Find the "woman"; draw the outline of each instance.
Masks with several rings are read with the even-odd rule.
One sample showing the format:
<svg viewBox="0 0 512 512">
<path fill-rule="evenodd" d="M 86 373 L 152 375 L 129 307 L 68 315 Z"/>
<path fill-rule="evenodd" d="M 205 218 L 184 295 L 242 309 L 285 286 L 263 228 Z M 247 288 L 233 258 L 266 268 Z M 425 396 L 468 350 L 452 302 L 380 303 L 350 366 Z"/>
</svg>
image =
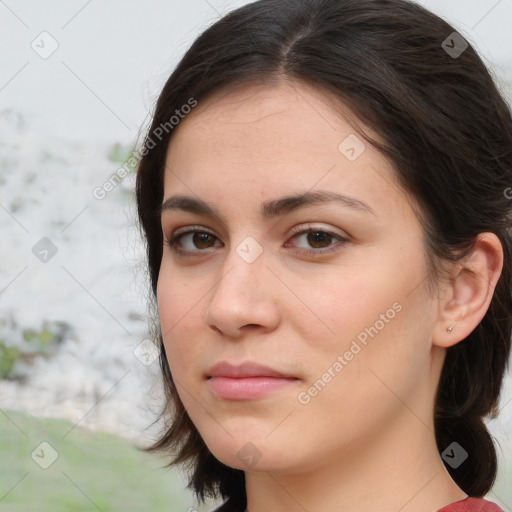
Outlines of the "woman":
<svg viewBox="0 0 512 512">
<path fill-rule="evenodd" d="M 500 389 L 510 352 L 512 251 L 510 220 L 512 203 L 505 192 L 512 182 L 512 121 L 510 111 L 474 49 L 444 21 L 408 0 L 260 0 L 227 14 L 197 39 L 168 80 L 158 100 L 137 176 L 138 211 L 146 242 L 152 289 L 158 307 L 161 360 L 167 403 L 162 415 L 169 419 L 168 428 L 151 449 L 173 453 L 171 464 L 186 463 L 191 472 L 189 485 L 199 498 L 221 495 L 226 501 L 217 511 L 352 511 L 453 512 L 465 510 L 500 511 L 498 506 L 482 498 L 494 483 L 497 467 L 495 447 L 483 419 L 496 414 Z"/>
</svg>

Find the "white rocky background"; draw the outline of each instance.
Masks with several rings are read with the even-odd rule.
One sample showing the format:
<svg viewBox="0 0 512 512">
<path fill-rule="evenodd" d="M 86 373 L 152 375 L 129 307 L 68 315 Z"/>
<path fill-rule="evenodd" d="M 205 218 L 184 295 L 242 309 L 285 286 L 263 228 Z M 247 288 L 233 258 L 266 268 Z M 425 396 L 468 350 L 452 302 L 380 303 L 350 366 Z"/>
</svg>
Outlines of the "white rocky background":
<svg viewBox="0 0 512 512">
<path fill-rule="evenodd" d="M 93 190 L 104 183 L 119 167 L 123 156 L 135 143 L 166 77 L 197 34 L 222 14 L 247 2 L 207 0 L 149 0 L 142 2 L 115 0 L 55 0 L 51 2 L 0 0 L 0 234 L 0 342 L 27 352 L 34 351 L 30 336 L 51 338 L 45 355 L 30 354 L 17 364 L 9 379 L 0 380 L 0 409 L 25 411 L 38 416 L 62 417 L 84 426 L 111 431 L 140 442 L 151 437 L 153 430 L 148 428 L 159 409 L 161 398 L 157 362 L 149 364 L 139 346 L 148 336 L 146 309 L 147 286 L 133 200 L 133 172 L 101 200 L 94 198 Z M 479 48 L 506 93 L 512 98 L 512 0 L 432 0 L 424 0 L 423 5 L 446 17 Z M 509 375 L 500 419 L 490 423 L 508 458 L 512 458 L 512 387 Z M 492 498 L 510 511 L 512 494 Z"/>
</svg>

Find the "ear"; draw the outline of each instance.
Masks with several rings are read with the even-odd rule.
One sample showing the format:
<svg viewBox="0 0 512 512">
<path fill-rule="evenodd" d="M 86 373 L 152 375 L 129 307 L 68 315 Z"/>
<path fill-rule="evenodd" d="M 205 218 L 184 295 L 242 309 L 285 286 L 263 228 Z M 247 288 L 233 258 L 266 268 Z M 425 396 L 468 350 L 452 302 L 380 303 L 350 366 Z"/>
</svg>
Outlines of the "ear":
<svg viewBox="0 0 512 512">
<path fill-rule="evenodd" d="M 445 288 L 445 292 L 439 303 L 439 313 L 437 322 L 434 329 L 433 344 L 440 347 L 449 347 L 466 338 L 477 326 L 486 314 L 503 267 L 503 249 L 500 241 L 496 235 L 488 232 L 478 234 L 472 249 L 462 260 L 453 265 L 452 277 Z"/>
</svg>

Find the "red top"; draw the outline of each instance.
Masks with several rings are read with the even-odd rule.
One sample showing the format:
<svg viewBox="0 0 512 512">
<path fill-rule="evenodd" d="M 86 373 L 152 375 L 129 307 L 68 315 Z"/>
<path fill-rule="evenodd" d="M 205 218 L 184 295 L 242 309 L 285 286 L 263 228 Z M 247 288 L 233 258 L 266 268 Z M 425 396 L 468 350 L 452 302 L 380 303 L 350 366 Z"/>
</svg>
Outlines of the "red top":
<svg viewBox="0 0 512 512">
<path fill-rule="evenodd" d="M 448 505 L 437 511 L 438 512 L 504 512 L 500 507 L 493 503 L 484 499 L 472 497 L 467 497 L 467 498 Z M 246 508 L 245 503 L 242 505 L 235 505 L 230 498 L 228 501 L 212 511 L 213 512 L 230 512 L 234 511 L 239 512 L 244 512 Z"/>
<path fill-rule="evenodd" d="M 505 512 L 495 504 L 482 498 L 468 497 L 466 499 L 458 501 L 440 509 L 436 512 Z"/>
</svg>

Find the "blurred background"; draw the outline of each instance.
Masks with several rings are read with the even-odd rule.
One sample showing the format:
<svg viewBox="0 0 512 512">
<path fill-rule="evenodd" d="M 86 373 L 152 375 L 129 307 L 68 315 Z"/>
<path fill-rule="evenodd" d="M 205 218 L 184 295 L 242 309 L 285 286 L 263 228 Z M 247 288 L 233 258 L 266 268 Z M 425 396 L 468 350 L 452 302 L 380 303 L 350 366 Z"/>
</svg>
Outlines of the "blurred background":
<svg viewBox="0 0 512 512">
<path fill-rule="evenodd" d="M 0 227 L 3 241 L 0 245 L 0 511 L 180 511 L 210 511 L 218 501 L 199 506 L 186 487 L 186 474 L 177 469 L 164 469 L 165 460 L 136 450 L 155 437 L 160 425 L 151 425 L 160 409 L 162 397 L 156 353 L 148 341 L 147 286 L 134 206 L 134 165 L 129 160 L 140 133 L 144 131 L 157 96 L 169 74 L 197 35 L 225 12 L 249 2 L 210 0 L 148 0 L 141 2 L 122 0 L 0 0 Z M 509 101 L 512 97 L 512 0 L 426 0 L 419 2 L 447 19 L 478 49 Z M 512 512 L 512 378 L 508 374 L 499 417 L 488 424 L 501 447 L 499 478 L 489 498 Z M 128 175 L 114 186 L 108 186 L 108 179 L 122 166 Z"/>
</svg>

